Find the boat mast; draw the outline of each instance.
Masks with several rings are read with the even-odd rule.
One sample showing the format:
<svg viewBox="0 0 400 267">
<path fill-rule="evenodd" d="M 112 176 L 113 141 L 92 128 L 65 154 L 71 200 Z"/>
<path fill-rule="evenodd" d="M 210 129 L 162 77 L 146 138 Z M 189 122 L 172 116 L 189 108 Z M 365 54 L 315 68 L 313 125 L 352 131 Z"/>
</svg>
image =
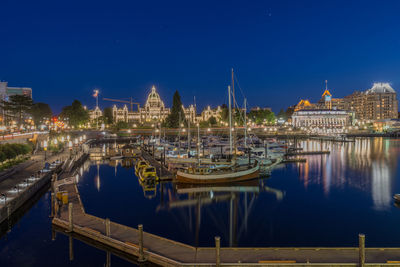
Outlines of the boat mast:
<svg viewBox="0 0 400 267">
<path fill-rule="evenodd" d="M 235 113 L 236 115 L 235 108 L 236 103 L 235 96 L 234 78 L 234 72 L 233 67 L 231 72 L 232 84 L 232 90 L 233 108 L 233 115 L 232 113 L 234 120 L 233 118 L 233 122 L 232 126 L 234 130 L 235 128 Z M 236 130 L 233 134 L 233 143 L 235 154 L 235 158 L 236 156 L 237 149 L 236 144 Z"/>
<path fill-rule="evenodd" d="M 228 86 L 228 97 L 229 101 L 228 99 L 229 107 L 229 137 L 230 151 L 230 155 L 232 155 L 232 123 L 231 100 L 231 93 L 230 86 Z"/>
<path fill-rule="evenodd" d="M 180 155 L 181 151 L 181 111 L 179 111 L 179 125 L 178 140 L 178 150 L 179 148 L 178 153 L 180 159 L 181 155 L 181 153 Z"/>
<path fill-rule="evenodd" d="M 246 97 L 244 100 L 244 146 L 246 149 L 247 145 L 247 123 L 246 119 L 247 115 L 246 100 Z"/>
<path fill-rule="evenodd" d="M 199 122 L 197 122 L 197 152 L 198 164 L 200 167 L 200 137 Z M 197 108 L 195 96 L 194 97 L 194 107 L 195 113 L 196 115 L 196 110 Z"/>
<path fill-rule="evenodd" d="M 188 127 L 188 149 L 187 147 L 188 158 L 190 155 L 191 142 L 190 129 L 190 114 L 189 112 Z"/>
</svg>

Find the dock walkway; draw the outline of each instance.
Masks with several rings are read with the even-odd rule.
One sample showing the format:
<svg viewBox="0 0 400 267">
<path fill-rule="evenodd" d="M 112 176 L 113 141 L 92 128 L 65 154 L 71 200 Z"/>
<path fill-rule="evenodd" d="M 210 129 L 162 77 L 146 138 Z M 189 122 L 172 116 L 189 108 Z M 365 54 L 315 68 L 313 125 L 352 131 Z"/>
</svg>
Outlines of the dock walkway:
<svg viewBox="0 0 400 267">
<path fill-rule="evenodd" d="M 219 250 L 219 264 L 226 266 L 247 266 L 252 265 L 263 266 L 359 266 L 360 251 L 358 247 L 338 248 L 238 248 L 226 247 Z M 140 257 L 140 230 L 123 225 L 103 219 L 86 213 L 77 188 L 75 184 L 60 185 L 60 190 L 69 192 L 69 203 L 72 203 L 72 223 L 70 225 L 69 206 L 65 205 L 58 208 L 56 202 L 52 204 L 56 211 L 53 224 L 58 227 L 83 237 L 100 243 L 111 248 L 136 257 Z M 143 256 L 149 262 L 163 266 L 215 266 L 217 262 L 217 249 L 213 247 L 195 247 L 178 242 L 145 232 L 143 232 Z M 400 248 L 365 248 L 365 266 L 400 266 Z"/>
</svg>

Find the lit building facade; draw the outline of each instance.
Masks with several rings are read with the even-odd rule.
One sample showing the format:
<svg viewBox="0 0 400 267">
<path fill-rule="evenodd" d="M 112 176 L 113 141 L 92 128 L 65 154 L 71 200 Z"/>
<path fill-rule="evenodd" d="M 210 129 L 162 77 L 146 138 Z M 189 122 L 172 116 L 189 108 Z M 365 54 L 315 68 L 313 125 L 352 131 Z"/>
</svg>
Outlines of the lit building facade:
<svg viewBox="0 0 400 267">
<path fill-rule="evenodd" d="M 103 113 L 99 107 L 95 107 L 95 109 L 89 111 L 89 116 L 91 121 L 92 119 L 92 121 L 97 119 L 102 116 L 103 116 Z"/>
<path fill-rule="evenodd" d="M 212 117 L 214 117 L 218 123 L 219 122 L 221 121 L 221 114 L 222 110 L 221 106 L 217 106 L 219 107 L 213 109 L 209 106 L 208 106 L 202 111 L 201 116 L 201 121 L 207 121 Z"/>
<path fill-rule="evenodd" d="M 122 108 L 118 108 L 115 104 L 112 109 L 113 118 L 114 122 L 124 121 L 130 123 L 137 122 L 141 123 L 152 122 L 157 122 L 164 121 L 171 112 L 170 108 L 166 107 L 155 87 L 153 86 L 150 93 L 148 95 L 144 107 L 140 108 L 139 107 L 139 111 L 129 111 L 127 106 L 125 104 Z M 186 108 L 182 106 L 186 120 L 190 120 L 192 123 L 196 123 L 196 109 L 194 105 L 191 105 Z"/>
<path fill-rule="evenodd" d="M 341 128 L 347 126 L 351 124 L 351 117 L 348 111 L 340 110 L 318 109 L 310 109 L 308 110 L 299 110 L 294 112 L 292 116 L 292 125 L 299 128 L 301 127 L 336 128 Z"/>
<path fill-rule="evenodd" d="M 31 99 L 32 97 L 32 89 L 28 87 L 10 87 L 8 86 L 8 82 L 1 82 L 0 80 L 0 98 L 1 100 L 5 100 L 7 101 L 10 96 L 15 95 L 25 95 L 30 97 Z"/>
<path fill-rule="evenodd" d="M 364 92 L 359 92 L 357 91 L 350 95 L 343 98 L 332 98 L 332 96 L 328 89 L 326 88 L 320 100 L 316 103 L 311 103 L 307 100 L 301 100 L 295 107 L 295 111 L 304 110 L 324 109 L 331 110 L 345 110 L 353 113 L 355 118 L 362 121 L 371 120 L 393 119 L 398 118 L 398 102 L 396 93 L 389 83 L 374 83 L 371 89 L 369 89 Z"/>
</svg>

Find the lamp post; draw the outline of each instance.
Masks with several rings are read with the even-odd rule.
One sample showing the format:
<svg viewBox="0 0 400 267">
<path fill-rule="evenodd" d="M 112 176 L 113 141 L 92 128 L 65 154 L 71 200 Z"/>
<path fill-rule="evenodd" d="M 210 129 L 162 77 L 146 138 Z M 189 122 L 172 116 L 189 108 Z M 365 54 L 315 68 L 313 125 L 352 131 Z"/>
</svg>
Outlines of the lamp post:
<svg viewBox="0 0 400 267">
<path fill-rule="evenodd" d="M 72 149 L 72 141 L 70 141 L 68 142 L 68 146 L 70 153 L 70 157 L 71 159 Z"/>
<path fill-rule="evenodd" d="M 46 162 L 47 158 L 47 147 L 48 143 L 47 145 L 47 140 L 44 140 L 43 142 L 43 146 L 45 153 L 45 159 L 44 159 Z"/>
</svg>

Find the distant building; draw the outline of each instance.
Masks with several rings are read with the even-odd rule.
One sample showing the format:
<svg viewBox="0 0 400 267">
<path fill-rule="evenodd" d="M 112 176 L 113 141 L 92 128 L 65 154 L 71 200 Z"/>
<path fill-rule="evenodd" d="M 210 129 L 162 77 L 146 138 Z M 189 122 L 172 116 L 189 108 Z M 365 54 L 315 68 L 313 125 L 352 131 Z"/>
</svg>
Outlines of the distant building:
<svg viewBox="0 0 400 267">
<path fill-rule="evenodd" d="M 307 110 L 299 110 L 294 112 L 292 116 L 292 125 L 295 127 L 315 127 L 324 128 L 322 127 L 329 128 L 341 128 L 351 124 L 351 116 L 349 112 L 342 110 L 317 109 L 316 109 L 311 109 Z"/>
<path fill-rule="evenodd" d="M 99 107 L 97 107 L 94 109 L 89 111 L 89 114 L 90 120 L 95 120 L 104 115 L 103 114 L 103 113 Z"/>
<path fill-rule="evenodd" d="M 25 95 L 30 97 L 31 99 L 32 97 L 32 89 L 27 87 L 10 87 L 8 86 L 8 82 L 0 82 L 0 98 L 1 100 L 5 100 L 7 101 L 10 96 L 15 95 Z"/>
<path fill-rule="evenodd" d="M 122 108 L 118 108 L 115 104 L 112 109 L 113 116 L 113 120 L 116 122 L 120 121 L 145 123 L 146 122 L 157 122 L 164 121 L 170 113 L 170 108 L 165 107 L 165 105 L 157 91 L 155 87 L 153 86 L 150 93 L 148 95 L 144 107 L 139 109 L 139 111 L 129 111 L 125 104 Z M 186 108 L 183 106 L 184 113 L 183 116 L 188 120 L 194 123 L 196 120 L 196 110 L 193 104 Z"/>
<path fill-rule="evenodd" d="M 217 106 L 219 107 L 212 109 L 210 108 L 212 107 L 208 106 L 202 111 L 201 116 L 201 121 L 207 121 L 212 117 L 214 117 L 215 118 L 217 122 L 221 121 L 221 114 L 222 110 L 221 106 Z"/>
<path fill-rule="evenodd" d="M 333 110 L 345 110 L 354 113 L 356 119 L 364 121 L 367 120 L 372 120 L 393 119 L 398 118 L 398 102 L 396 93 L 389 83 L 374 83 L 371 89 L 369 89 L 364 92 L 356 92 L 343 98 L 332 98 L 332 96 L 328 89 L 326 88 L 320 100 L 316 103 L 311 103 L 307 100 L 301 100 L 295 107 L 295 111 L 304 110 L 322 109 Z"/>
</svg>

